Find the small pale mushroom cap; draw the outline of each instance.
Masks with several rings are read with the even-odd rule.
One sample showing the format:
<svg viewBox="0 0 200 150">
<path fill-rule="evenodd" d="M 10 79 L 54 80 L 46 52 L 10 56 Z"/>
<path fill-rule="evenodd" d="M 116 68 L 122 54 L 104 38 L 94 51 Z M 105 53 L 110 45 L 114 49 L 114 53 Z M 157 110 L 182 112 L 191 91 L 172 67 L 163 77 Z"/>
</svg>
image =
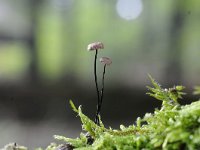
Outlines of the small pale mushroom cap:
<svg viewBox="0 0 200 150">
<path fill-rule="evenodd" d="M 95 42 L 90 44 L 89 44 L 87 48 L 88 51 L 91 51 L 100 49 L 104 49 L 104 46 L 102 42 Z"/>
<path fill-rule="evenodd" d="M 109 65 L 113 62 L 112 61 L 110 58 L 106 57 L 101 57 L 100 60 L 100 62 L 104 64 L 105 65 Z"/>
</svg>

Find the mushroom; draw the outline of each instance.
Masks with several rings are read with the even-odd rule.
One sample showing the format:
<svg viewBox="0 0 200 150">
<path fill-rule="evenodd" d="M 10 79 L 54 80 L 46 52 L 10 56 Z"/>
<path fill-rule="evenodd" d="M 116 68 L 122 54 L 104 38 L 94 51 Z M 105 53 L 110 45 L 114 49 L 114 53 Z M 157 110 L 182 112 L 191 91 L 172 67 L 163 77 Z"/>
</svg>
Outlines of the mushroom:
<svg viewBox="0 0 200 150">
<path fill-rule="evenodd" d="M 98 113 L 99 103 L 100 105 L 100 95 L 98 86 L 97 75 L 96 66 L 98 51 L 100 49 L 104 49 L 104 46 L 102 42 L 96 42 L 89 44 L 87 48 L 88 51 L 94 51 L 95 49 L 95 53 L 94 66 L 94 70 L 95 82 L 97 94 L 98 101 L 97 106 L 97 113 Z M 95 119 L 95 123 L 99 125 L 100 125 L 99 120 L 98 114 L 96 115 Z"/>
<path fill-rule="evenodd" d="M 99 50 L 100 49 L 104 49 L 104 46 L 102 42 L 95 42 L 90 44 L 89 44 L 87 48 L 88 51 Z"/>
<path fill-rule="evenodd" d="M 104 64 L 105 65 L 109 65 L 113 62 L 112 61 L 110 58 L 106 57 L 101 57 L 100 60 L 100 62 Z"/>
</svg>

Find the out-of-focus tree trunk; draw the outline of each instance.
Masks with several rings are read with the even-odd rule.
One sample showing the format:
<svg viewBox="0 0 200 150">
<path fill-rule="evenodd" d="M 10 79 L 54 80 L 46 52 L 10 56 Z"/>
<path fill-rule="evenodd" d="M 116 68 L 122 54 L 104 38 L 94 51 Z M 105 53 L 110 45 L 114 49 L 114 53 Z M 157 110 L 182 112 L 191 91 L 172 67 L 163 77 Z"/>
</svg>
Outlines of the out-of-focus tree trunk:
<svg viewBox="0 0 200 150">
<path fill-rule="evenodd" d="M 31 61 L 30 68 L 29 72 L 30 80 L 32 83 L 36 83 L 38 80 L 38 74 L 37 57 L 37 53 L 36 36 L 37 19 L 38 15 L 37 17 L 38 10 L 37 12 L 39 4 L 42 3 L 42 0 L 32 0 L 28 1 L 31 3 L 29 4 L 30 10 L 30 15 L 31 25 L 30 30 L 31 28 L 30 35 L 27 41 L 30 49 Z"/>
<path fill-rule="evenodd" d="M 167 54 L 168 63 L 166 69 L 165 77 L 166 81 L 166 83 L 171 84 L 171 83 L 176 84 L 180 84 L 180 83 L 182 76 L 182 67 L 181 63 L 182 49 L 182 45 L 181 36 L 183 25 L 184 27 L 185 18 L 183 15 L 183 10 L 181 4 L 181 2 L 177 1 L 176 5 L 173 7 L 175 7 L 171 22 L 169 41 L 169 50 Z"/>
</svg>

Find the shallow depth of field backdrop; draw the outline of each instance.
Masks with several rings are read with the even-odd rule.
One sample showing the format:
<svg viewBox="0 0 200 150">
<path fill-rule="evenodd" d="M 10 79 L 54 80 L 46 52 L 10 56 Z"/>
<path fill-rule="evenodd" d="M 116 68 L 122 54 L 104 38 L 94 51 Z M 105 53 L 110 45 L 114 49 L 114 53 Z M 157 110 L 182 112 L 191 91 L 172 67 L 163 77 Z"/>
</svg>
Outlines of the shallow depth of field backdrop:
<svg viewBox="0 0 200 150">
<path fill-rule="evenodd" d="M 135 117 L 144 115 L 144 112 L 153 111 L 154 107 L 159 107 L 160 103 L 145 95 L 147 90 L 145 86 L 150 83 L 147 74 L 149 73 L 165 87 L 181 84 L 187 87 L 186 91 L 191 92 L 194 85 L 200 85 L 200 40 L 200 0 L 113 0 L 115 1 L 104 0 L 0 0 L 0 149 L 4 145 L 10 142 L 15 142 L 30 147 L 28 148 L 44 147 L 53 141 L 52 135 L 57 134 L 64 135 L 70 137 L 74 137 L 78 136 L 81 129 L 79 118 L 71 110 L 68 104 L 69 99 L 72 99 L 76 105 L 82 105 L 84 112 L 92 118 L 94 118 L 97 99 L 95 88 L 93 72 L 93 65 L 94 53 L 86 50 L 89 43 L 96 41 L 100 41 L 104 43 L 105 49 L 100 51 L 98 56 L 108 56 L 112 58 L 113 64 L 107 68 L 105 87 L 105 95 L 102 110 L 102 119 L 106 126 L 111 126 L 117 129 L 121 123 L 127 125 L 134 123 Z M 102 76 L 102 66 L 98 65 L 98 75 Z M 190 101 L 185 100 L 181 103 L 189 103 Z M 185 98 L 192 97 L 189 93 Z"/>
</svg>

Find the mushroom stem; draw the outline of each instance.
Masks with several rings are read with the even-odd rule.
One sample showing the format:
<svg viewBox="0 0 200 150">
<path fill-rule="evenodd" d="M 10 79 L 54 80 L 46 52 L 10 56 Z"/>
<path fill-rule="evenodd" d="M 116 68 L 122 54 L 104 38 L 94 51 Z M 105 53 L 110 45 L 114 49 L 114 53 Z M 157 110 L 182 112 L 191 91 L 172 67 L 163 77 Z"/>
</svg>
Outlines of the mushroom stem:
<svg viewBox="0 0 200 150">
<path fill-rule="evenodd" d="M 102 80 L 102 84 L 101 95 L 99 103 L 98 101 L 96 116 L 95 123 L 98 123 L 96 124 L 100 125 L 99 121 L 99 117 L 101 109 L 103 99 L 104 91 L 104 83 L 105 75 L 106 65 L 105 63 L 104 67 Z"/>
<path fill-rule="evenodd" d="M 98 97 L 97 106 L 97 111 L 95 119 L 95 122 L 98 126 L 99 124 L 98 110 L 99 108 L 100 98 L 98 86 L 97 76 L 96 65 L 97 60 L 98 50 L 96 49 L 95 57 L 94 62 L 94 70 L 95 82 L 97 93 L 97 99 Z"/>
<path fill-rule="evenodd" d="M 101 93 L 101 97 L 99 105 L 99 115 L 100 113 L 102 104 L 104 93 L 104 81 L 105 75 L 106 65 L 105 63 L 104 67 L 102 81 L 102 86 Z"/>
</svg>

